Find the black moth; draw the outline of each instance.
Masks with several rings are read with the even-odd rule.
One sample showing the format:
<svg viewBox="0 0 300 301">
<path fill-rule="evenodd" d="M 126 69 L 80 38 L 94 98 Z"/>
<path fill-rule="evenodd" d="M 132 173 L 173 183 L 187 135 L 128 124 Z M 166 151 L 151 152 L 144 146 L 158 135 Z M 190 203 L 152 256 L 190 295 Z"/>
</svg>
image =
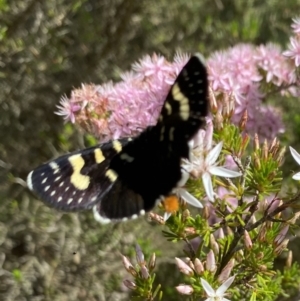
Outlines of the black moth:
<svg viewBox="0 0 300 301">
<path fill-rule="evenodd" d="M 66 211 L 73 211 L 93 208 L 96 219 L 103 222 L 111 220 L 124 220 L 128 218 L 134 218 L 152 209 L 161 198 L 169 195 L 181 180 L 181 159 L 189 157 L 189 149 L 188 142 L 196 133 L 203 124 L 208 111 L 208 85 L 207 72 L 201 56 L 197 54 L 191 57 L 178 76 L 167 96 L 156 125 L 147 127 L 140 135 L 132 139 L 127 139 L 116 140 L 62 156 L 38 167 L 28 175 L 27 182 L 29 189 L 36 193 L 47 205 Z"/>
</svg>

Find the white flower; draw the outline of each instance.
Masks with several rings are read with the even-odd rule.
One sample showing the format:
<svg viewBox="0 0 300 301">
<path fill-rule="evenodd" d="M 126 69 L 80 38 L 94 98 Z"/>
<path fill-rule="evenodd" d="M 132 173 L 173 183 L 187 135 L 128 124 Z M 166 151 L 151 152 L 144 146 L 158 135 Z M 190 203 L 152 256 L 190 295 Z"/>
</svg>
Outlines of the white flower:
<svg viewBox="0 0 300 301">
<path fill-rule="evenodd" d="M 300 155 L 294 148 L 290 147 L 289 146 L 290 150 L 290 151 L 292 155 L 296 162 L 300 165 Z M 300 180 L 300 172 L 299 172 L 295 174 L 294 174 L 292 178 L 295 180 Z"/>
<path fill-rule="evenodd" d="M 212 144 L 212 136 L 213 132 L 212 123 L 208 123 L 207 131 L 200 130 L 197 135 L 194 139 L 191 144 L 193 147 L 190 156 L 189 160 L 184 160 L 184 164 L 182 166 L 185 170 L 195 177 L 202 177 L 202 181 L 208 198 L 210 201 L 214 201 L 214 194 L 211 177 L 213 175 L 231 178 L 241 176 L 241 173 L 236 171 L 230 170 L 224 167 L 217 166 L 216 162 L 222 150 L 223 142 L 218 143 L 214 148 L 211 148 Z"/>
<path fill-rule="evenodd" d="M 189 174 L 186 170 L 182 169 L 181 171 L 182 175 L 181 179 L 177 184 L 177 188 L 175 188 L 173 192 L 179 197 L 183 199 L 186 202 L 195 207 L 199 208 L 203 208 L 203 206 L 198 199 L 197 199 L 184 188 L 183 187 L 189 178 Z M 164 214 L 164 221 L 166 221 L 172 214 L 172 212 L 168 211 L 167 210 Z"/>
<path fill-rule="evenodd" d="M 226 290 L 227 290 L 234 280 L 235 276 L 233 276 L 229 278 L 216 290 L 214 290 L 208 282 L 202 278 L 201 279 L 201 283 L 208 297 L 205 301 L 231 301 L 224 297 L 225 295 Z"/>
</svg>

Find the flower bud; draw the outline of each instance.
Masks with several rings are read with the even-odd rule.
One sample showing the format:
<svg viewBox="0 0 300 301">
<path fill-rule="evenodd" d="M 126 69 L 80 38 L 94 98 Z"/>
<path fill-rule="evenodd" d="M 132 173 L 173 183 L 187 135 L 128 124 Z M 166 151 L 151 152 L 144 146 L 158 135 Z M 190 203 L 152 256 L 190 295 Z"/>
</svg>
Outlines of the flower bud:
<svg viewBox="0 0 300 301">
<path fill-rule="evenodd" d="M 293 254 L 291 250 L 288 252 L 287 260 L 286 261 L 286 267 L 289 268 L 292 266 Z"/>
<path fill-rule="evenodd" d="M 267 160 L 268 156 L 268 143 L 266 139 L 265 138 L 262 148 L 262 158 L 263 160 Z"/>
<path fill-rule="evenodd" d="M 137 288 L 136 284 L 132 281 L 126 279 L 126 280 L 123 281 L 123 284 L 128 288 L 132 290 L 135 290 Z"/>
<path fill-rule="evenodd" d="M 203 210 L 202 211 L 202 217 L 207 220 L 209 219 L 210 215 L 209 207 L 208 206 L 204 206 Z"/>
<path fill-rule="evenodd" d="M 142 265 L 144 266 L 141 266 L 141 272 L 142 276 L 144 279 L 148 279 L 149 277 L 149 272 L 146 266 Z"/>
<path fill-rule="evenodd" d="M 185 209 L 182 214 L 183 223 L 184 222 L 192 215 L 190 215 L 190 211 L 187 209 Z"/>
<path fill-rule="evenodd" d="M 178 267 L 180 271 L 181 272 L 186 275 L 191 276 L 195 275 L 194 274 L 193 270 L 182 260 L 176 257 L 175 259 Z"/>
<path fill-rule="evenodd" d="M 218 281 L 221 283 L 222 283 L 228 279 L 233 268 L 235 263 L 235 260 L 233 259 L 231 259 L 228 263 L 223 269 L 218 277 Z"/>
<path fill-rule="evenodd" d="M 123 264 L 125 268 L 131 275 L 135 277 L 137 274 L 137 272 L 129 260 L 126 256 L 122 255 L 122 258 Z"/>
<path fill-rule="evenodd" d="M 245 230 L 244 233 L 244 242 L 245 246 L 247 249 L 251 249 L 253 244 L 252 243 L 251 237 L 250 236 L 247 230 Z"/>
<path fill-rule="evenodd" d="M 156 255 L 157 254 L 153 253 L 150 258 L 149 263 L 149 270 L 151 271 L 155 268 L 156 262 Z"/>
<path fill-rule="evenodd" d="M 209 271 L 213 272 L 215 271 L 217 267 L 216 265 L 214 252 L 211 250 L 210 250 L 207 256 L 206 265 L 206 269 Z"/>
<path fill-rule="evenodd" d="M 285 250 L 289 242 L 289 239 L 285 239 L 281 244 L 276 247 L 274 252 L 275 252 L 276 255 L 278 255 L 284 250 Z"/>
<path fill-rule="evenodd" d="M 181 284 L 183 285 L 180 285 L 176 287 L 175 287 L 178 292 L 179 293 L 183 295 L 191 295 L 193 292 L 194 291 L 192 286 L 188 285 Z"/>
<path fill-rule="evenodd" d="M 211 111 L 212 113 L 216 113 L 218 109 L 218 106 L 215 95 L 212 89 L 209 86 L 209 99 Z"/>
<path fill-rule="evenodd" d="M 220 228 L 218 232 L 218 237 L 219 239 L 223 239 L 225 237 L 223 228 Z"/>
<path fill-rule="evenodd" d="M 137 243 L 135 249 L 137 262 L 139 265 L 143 265 L 145 261 L 144 260 L 144 255 L 139 245 Z"/>
<path fill-rule="evenodd" d="M 256 151 L 260 149 L 259 140 L 258 135 L 259 134 L 255 133 L 254 138 L 254 150 Z"/>
<path fill-rule="evenodd" d="M 196 258 L 194 261 L 194 268 L 196 272 L 198 275 L 202 275 L 202 274 L 204 271 L 204 267 L 200 259 Z"/>
<path fill-rule="evenodd" d="M 242 132 L 245 128 L 248 120 L 248 113 L 246 109 L 243 114 L 241 120 L 240 118 L 239 127 Z"/>
<path fill-rule="evenodd" d="M 280 231 L 278 235 L 275 237 L 274 242 L 276 246 L 280 245 L 283 241 L 284 240 L 287 233 L 289 229 L 289 225 L 285 225 Z"/>
</svg>

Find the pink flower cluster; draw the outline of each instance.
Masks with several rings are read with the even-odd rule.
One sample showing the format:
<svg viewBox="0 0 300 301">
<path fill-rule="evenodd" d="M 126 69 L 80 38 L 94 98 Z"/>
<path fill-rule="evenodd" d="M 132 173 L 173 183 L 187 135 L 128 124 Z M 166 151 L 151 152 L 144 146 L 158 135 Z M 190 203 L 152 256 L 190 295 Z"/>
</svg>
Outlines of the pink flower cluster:
<svg viewBox="0 0 300 301">
<path fill-rule="evenodd" d="M 273 44 L 261 45 L 256 47 L 249 44 L 240 44 L 231 48 L 226 51 L 214 53 L 208 60 L 209 76 L 213 92 L 217 95 L 228 94 L 233 96 L 235 100 L 235 113 L 233 116 L 233 122 L 239 123 L 245 110 L 247 110 L 248 116 L 248 121 L 246 125 L 246 131 L 251 134 L 258 133 L 261 138 L 271 139 L 275 137 L 278 133 L 282 133 L 284 129 L 281 119 L 281 115 L 279 111 L 270 106 L 266 106 L 262 103 L 268 98 L 264 92 L 281 91 L 285 91 L 296 84 L 296 78 L 295 67 L 287 58 L 283 56 L 280 47 Z M 294 92 L 297 90 L 294 89 L 288 92 Z"/>
<path fill-rule="evenodd" d="M 103 141 L 136 135 L 146 127 L 155 124 L 167 94 L 176 77 L 188 59 L 187 55 L 176 55 L 173 62 L 169 62 L 162 55 L 147 56 L 131 66 L 132 70 L 121 75 L 122 81 L 114 84 L 110 82 L 102 85 L 84 85 L 79 89 L 73 90 L 69 99 L 62 97 L 57 114 L 62 116 L 67 121 L 75 122 L 89 132 L 93 134 Z M 207 62 L 211 87 L 213 92 L 218 99 L 225 95 L 233 96 L 235 100 L 235 111 L 232 119 L 237 125 L 246 109 L 248 111 L 248 121 L 245 130 L 251 134 L 258 133 L 261 139 L 271 139 L 279 133 L 284 131 L 280 111 L 264 104 L 269 94 L 281 92 L 282 96 L 287 92 L 296 96 L 300 95 L 298 87 L 295 69 L 300 65 L 300 19 L 294 19 L 292 26 L 295 36 L 291 38 L 291 44 L 288 51 L 282 52 L 279 46 L 271 44 L 256 46 L 248 44 L 240 44 L 226 50 L 213 53 Z"/>
<path fill-rule="evenodd" d="M 188 59 L 188 55 L 176 55 L 173 62 L 168 61 L 163 57 L 155 54 L 151 57 L 148 55 L 132 66 L 132 71 L 120 75 L 122 80 L 116 84 L 110 83 L 101 85 L 82 85 L 81 89 L 76 89 L 72 91 L 70 98 L 67 102 L 65 97 L 62 98 L 57 114 L 63 116 L 65 120 L 69 120 L 73 123 L 77 123 L 87 131 L 92 133 L 103 142 L 124 137 L 131 137 L 136 135 L 146 127 L 155 124 L 170 87 Z"/>
<path fill-rule="evenodd" d="M 290 37 L 290 41 L 289 50 L 285 51 L 283 54 L 288 57 L 289 57 L 294 60 L 294 63 L 296 67 L 299 67 L 300 65 L 300 17 L 293 19 L 293 22 L 291 26 L 295 35 L 294 37 Z"/>
</svg>

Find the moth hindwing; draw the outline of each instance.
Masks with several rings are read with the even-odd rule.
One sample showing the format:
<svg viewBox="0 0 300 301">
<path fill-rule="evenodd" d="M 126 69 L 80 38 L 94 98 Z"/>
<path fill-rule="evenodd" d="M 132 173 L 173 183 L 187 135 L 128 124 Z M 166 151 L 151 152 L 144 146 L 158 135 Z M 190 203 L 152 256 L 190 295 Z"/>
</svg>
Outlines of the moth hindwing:
<svg viewBox="0 0 300 301">
<path fill-rule="evenodd" d="M 208 110 L 208 82 L 206 69 L 200 56 L 193 55 L 178 75 L 167 96 L 156 125 L 147 128 L 138 136 L 129 141 L 129 139 L 116 140 L 94 147 L 62 156 L 57 159 L 44 164 L 32 171 L 28 176 L 27 181 L 29 189 L 35 192 L 44 202 L 53 207 L 67 211 L 72 210 L 80 210 L 92 208 L 96 219 L 105 222 L 110 219 L 119 220 L 135 217 L 152 209 L 157 201 L 170 194 L 180 181 L 182 176 L 180 164 L 182 158 L 187 158 L 189 153 L 188 142 L 196 133 L 202 125 Z"/>
</svg>

